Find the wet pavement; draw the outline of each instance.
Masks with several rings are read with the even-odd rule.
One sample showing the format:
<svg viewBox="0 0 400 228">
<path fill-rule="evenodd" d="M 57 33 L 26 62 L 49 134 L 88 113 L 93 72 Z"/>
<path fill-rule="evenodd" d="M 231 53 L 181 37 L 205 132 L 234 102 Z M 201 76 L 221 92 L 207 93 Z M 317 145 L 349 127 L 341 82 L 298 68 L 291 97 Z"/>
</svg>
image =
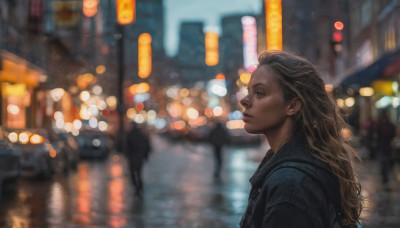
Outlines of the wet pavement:
<svg viewBox="0 0 400 228">
<path fill-rule="evenodd" d="M 186 142 L 173 143 L 159 136 L 152 136 L 153 151 L 143 173 L 144 185 L 144 194 L 141 200 L 135 197 L 124 156 L 114 153 L 105 161 L 81 161 L 76 170 L 66 175 L 57 174 L 52 180 L 34 180 L 27 178 L 21 178 L 16 182 L 14 191 L 6 194 L 0 202 L 0 227 L 10 228 L 19 227 L 23 228 L 40 227 L 109 227 L 113 228 L 126 227 L 161 227 L 166 228 L 185 227 L 237 227 L 247 204 L 247 198 L 250 187 L 248 180 L 256 168 L 265 150 L 258 147 L 226 147 L 224 153 L 225 161 L 220 179 L 213 179 L 214 166 L 211 147 L 206 144 L 193 144 Z M 362 223 L 362 227 L 400 227 L 400 170 L 397 164 L 389 186 L 380 186 L 379 167 L 375 161 L 365 161 L 361 164 L 356 162 L 355 165 L 363 186 L 363 193 L 369 200 L 363 214 L 369 220 Z"/>
</svg>

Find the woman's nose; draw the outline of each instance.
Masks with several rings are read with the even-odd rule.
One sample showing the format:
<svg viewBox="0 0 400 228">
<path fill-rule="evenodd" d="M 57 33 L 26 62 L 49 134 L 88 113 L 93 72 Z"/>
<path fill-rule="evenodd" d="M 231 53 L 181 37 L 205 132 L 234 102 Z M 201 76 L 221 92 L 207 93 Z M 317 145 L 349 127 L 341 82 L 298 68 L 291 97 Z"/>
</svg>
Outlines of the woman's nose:
<svg viewBox="0 0 400 228">
<path fill-rule="evenodd" d="M 240 100 L 240 103 L 243 107 L 248 108 L 249 104 L 250 104 L 249 100 L 248 95 L 246 96 Z"/>
</svg>

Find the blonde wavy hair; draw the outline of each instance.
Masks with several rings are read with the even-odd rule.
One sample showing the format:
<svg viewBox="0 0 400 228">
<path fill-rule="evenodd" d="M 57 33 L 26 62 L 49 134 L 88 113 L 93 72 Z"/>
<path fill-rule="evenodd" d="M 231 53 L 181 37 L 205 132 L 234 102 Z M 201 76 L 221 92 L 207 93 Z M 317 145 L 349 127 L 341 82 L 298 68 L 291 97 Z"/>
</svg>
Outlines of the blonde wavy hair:
<svg viewBox="0 0 400 228">
<path fill-rule="evenodd" d="M 347 124 L 340 114 L 339 109 L 331 95 L 326 92 L 324 83 L 315 67 L 307 60 L 296 55 L 281 51 L 270 51 L 264 53 L 259 56 L 259 66 L 267 65 L 275 73 L 274 75 L 283 90 L 284 99 L 287 101 L 297 98 L 301 101 L 302 107 L 298 113 L 293 116 L 293 132 L 300 132 L 305 135 L 313 156 L 325 163 L 329 164 L 333 173 L 337 178 L 340 185 L 341 207 L 342 212 L 341 217 L 341 224 L 344 226 L 353 226 L 360 222 L 360 216 L 363 205 L 363 199 L 361 196 L 361 185 L 353 170 L 351 159 L 355 157 L 359 158 L 357 154 L 354 150 L 344 139 L 341 133 L 342 129 L 347 128 Z"/>
</svg>

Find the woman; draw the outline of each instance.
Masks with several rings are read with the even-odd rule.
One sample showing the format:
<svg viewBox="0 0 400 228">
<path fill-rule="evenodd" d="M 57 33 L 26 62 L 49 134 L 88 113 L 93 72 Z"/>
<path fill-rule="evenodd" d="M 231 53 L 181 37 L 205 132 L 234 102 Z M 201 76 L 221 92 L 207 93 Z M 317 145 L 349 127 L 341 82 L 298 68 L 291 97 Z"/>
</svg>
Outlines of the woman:
<svg viewBox="0 0 400 228">
<path fill-rule="evenodd" d="M 259 58 L 259 65 L 253 73 L 248 86 L 248 95 L 239 102 L 245 109 L 243 113 L 246 131 L 252 134 L 265 134 L 271 148 L 250 180 L 252 187 L 249 197 L 248 206 L 240 224 L 243 227 L 357 227 L 362 209 L 361 186 L 355 175 L 350 161 L 352 156 L 357 156 L 353 149 L 345 143 L 341 135 L 341 130 L 346 126 L 333 99 L 325 90 L 324 83 L 315 68 L 309 61 L 289 53 L 277 51 L 263 53 Z"/>
</svg>

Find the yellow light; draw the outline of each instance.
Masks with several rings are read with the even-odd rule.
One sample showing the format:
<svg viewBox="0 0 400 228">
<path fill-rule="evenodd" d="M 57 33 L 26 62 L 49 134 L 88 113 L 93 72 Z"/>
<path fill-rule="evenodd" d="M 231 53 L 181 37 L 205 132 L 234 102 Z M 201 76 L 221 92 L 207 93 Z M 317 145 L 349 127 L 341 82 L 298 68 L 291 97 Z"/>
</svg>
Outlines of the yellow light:
<svg viewBox="0 0 400 228">
<path fill-rule="evenodd" d="M 186 88 L 182 88 L 179 93 L 181 97 L 187 97 L 190 93 L 188 89 Z"/>
<path fill-rule="evenodd" d="M 44 140 L 45 139 L 41 136 L 37 134 L 33 134 L 30 138 L 30 143 L 35 144 L 39 144 L 43 142 Z"/>
<path fill-rule="evenodd" d="M 186 111 L 186 115 L 187 115 L 189 119 L 193 119 L 193 120 L 198 118 L 199 117 L 199 113 L 196 109 L 192 108 L 188 108 Z"/>
<path fill-rule="evenodd" d="M 19 142 L 23 144 L 25 144 L 29 142 L 29 137 L 30 133 L 25 131 L 23 133 L 22 131 L 19 135 Z"/>
<path fill-rule="evenodd" d="M 223 114 L 223 110 L 222 107 L 218 106 L 217 106 L 213 108 L 213 112 L 214 116 L 221 116 Z"/>
<path fill-rule="evenodd" d="M 325 87 L 326 92 L 328 93 L 332 93 L 333 91 L 333 85 L 331 84 L 326 84 Z"/>
<path fill-rule="evenodd" d="M 152 68 L 152 54 L 151 43 L 152 39 L 150 34 L 146 33 L 143 33 L 139 36 L 138 41 L 138 76 L 141 78 L 146 78 L 150 75 Z"/>
<path fill-rule="evenodd" d="M 9 133 L 8 137 L 9 139 L 12 143 L 16 143 L 18 140 L 18 134 L 16 132 L 12 132 L 10 133 Z"/>
<path fill-rule="evenodd" d="M 137 114 L 137 112 L 135 108 L 129 108 L 127 111 L 127 116 L 130 120 L 131 119 Z"/>
<path fill-rule="evenodd" d="M 135 0 L 117 0 L 116 4 L 117 12 L 117 19 L 118 23 L 122 25 L 126 25 L 131 23 L 135 21 L 136 13 Z"/>
<path fill-rule="evenodd" d="M 209 33 L 205 33 L 205 61 L 206 65 L 210 66 L 214 66 L 218 64 L 219 60 L 218 40 L 218 35 L 217 33 L 207 32 Z"/>
<path fill-rule="evenodd" d="M 215 79 L 224 80 L 225 80 L 225 75 L 222 73 L 218 73 L 215 78 Z"/>
<path fill-rule="evenodd" d="M 265 0 L 264 3 L 265 3 L 266 15 L 265 22 L 266 20 L 267 50 L 282 50 L 282 9 L 281 0 Z"/>
<path fill-rule="evenodd" d="M 343 108 L 345 104 L 344 105 L 344 100 L 342 99 L 337 99 L 336 101 L 337 105 L 341 108 Z"/>
<path fill-rule="evenodd" d="M 79 94 L 81 95 L 79 96 L 82 101 L 86 101 L 89 100 L 90 96 L 90 93 L 87 91 L 83 91 Z"/>
<path fill-rule="evenodd" d="M 51 158 L 55 158 L 57 155 L 57 154 L 56 150 L 52 149 L 49 151 L 49 155 Z"/>
<path fill-rule="evenodd" d="M 375 93 L 374 92 L 373 88 L 369 87 L 362 87 L 364 88 L 360 88 L 359 91 L 360 95 L 363 96 L 371 96 Z"/>
<path fill-rule="evenodd" d="M 106 71 L 106 67 L 103 65 L 98 65 L 96 68 L 96 73 L 98 74 L 102 74 Z"/>
<path fill-rule="evenodd" d="M 249 83 L 251 76 L 251 74 L 247 72 L 240 74 L 240 80 L 243 84 L 247 85 Z"/>
<path fill-rule="evenodd" d="M 87 17 L 91 17 L 95 16 L 97 12 L 98 0 L 83 0 L 83 14 Z"/>
<path fill-rule="evenodd" d="M 144 82 L 139 84 L 138 84 L 136 88 L 136 93 L 145 93 L 149 91 L 150 87 L 148 83 Z"/>
<path fill-rule="evenodd" d="M 345 99 L 345 105 L 348 107 L 352 107 L 355 103 L 355 99 L 353 97 L 349 97 Z"/>
<path fill-rule="evenodd" d="M 106 102 L 107 104 L 110 108 L 111 109 L 115 109 L 117 105 L 117 98 L 114 96 L 110 96 L 106 98 Z"/>
</svg>

